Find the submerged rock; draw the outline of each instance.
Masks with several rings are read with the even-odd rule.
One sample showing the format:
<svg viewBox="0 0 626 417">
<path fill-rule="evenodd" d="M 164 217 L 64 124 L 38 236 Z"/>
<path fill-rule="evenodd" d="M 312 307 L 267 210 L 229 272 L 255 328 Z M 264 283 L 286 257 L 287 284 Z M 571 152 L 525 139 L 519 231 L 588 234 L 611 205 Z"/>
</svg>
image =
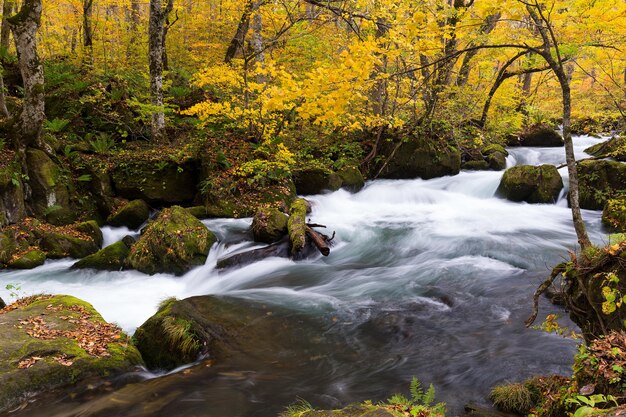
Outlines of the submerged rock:
<svg viewBox="0 0 626 417">
<path fill-rule="evenodd" d="M 38 296 L 20 300 L 15 309 L 10 306 L 0 311 L 0 387 L 0 412 L 6 410 L 35 393 L 75 383 L 88 377 L 107 377 L 128 371 L 142 363 L 141 357 L 124 334 L 116 327 L 105 322 L 90 304 L 70 296 Z"/>
<path fill-rule="evenodd" d="M 544 124 L 536 124 L 525 129 L 519 136 L 517 143 L 513 143 L 521 146 L 538 147 L 559 147 L 564 146 L 564 141 L 560 134 L 555 129 L 548 125 Z"/>
<path fill-rule="evenodd" d="M 84 258 L 72 265 L 71 269 L 90 269 L 101 270 L 118 271 L 124 267 L 131 248 L 135 241 L 133 237 L 127 235 L 124 239 L 108 246 L 95 253 Z"/>
<path fill-rule="evenodd" d="M 143 233 L 138 242 L 133 245 L 128 258 L 128 263 L 132 268 L 148 274 L 165 273 L 171 273 L 177 275 L 182 275 L 194 267 L 205 263 L 208 253 L 216 238 L 200 221 L 179 205 L 163 210 L 157 218 L 145 228 Z"/>
<path fill-rule="evenodd" d="M 129 202 L 107 218 L 107 224 L 117 227 L 127 226 L 130 229 L 138 229 L 144 222 L 148 220 L 150 213 L 150 206 L 142 200 L 134 200 Z"/>
<path fill-rule="evenodd" d="M 46 255 L 42 250 L 33 249 L 21 255 L 19 255 L 14 259 L 7 263 L 7 267 L 15 269 L 32 269 L 37 267 L 43 265 L 46 259 Z"/>
<path fill-rule="evenodd" d="M 253 219 L 251 228 L 255 242 L 272 243 L 278 241 L 287 233 L 287 229 L 288 217 L 276 208 L 260 208 L 256 213 Z"/>
<path fill-rule="evenodd" d="M 519 165 L 506 170 L 496 192 L 510 201 L 520 202 L 524 201 L 530 203 L 555 203 L 563 187 L 562 179 L 556 167 L 552 165 L 531 166 L 529 165 Z"/>
<path fill-rule="evenodd" d="M 626 191 L 626 165 L 616 161 L 600 160 L 584 160 L 577 163 L 578 171 L 580 202 L 580 206 L 585 209 L 600 210 L 604 207 L 608 199 L 616 197 L 621 192 Z"/>
</svg>

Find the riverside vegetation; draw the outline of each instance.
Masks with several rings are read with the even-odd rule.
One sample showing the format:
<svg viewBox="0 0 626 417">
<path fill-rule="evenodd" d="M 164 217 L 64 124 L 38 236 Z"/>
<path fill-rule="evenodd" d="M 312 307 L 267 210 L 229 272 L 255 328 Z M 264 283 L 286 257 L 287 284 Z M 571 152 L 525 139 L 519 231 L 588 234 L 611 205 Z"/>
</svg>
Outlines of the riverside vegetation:
<svg viewBox="0 0 626 417">
<path fill-rule="evenodd" d="M 136 271 L 180 276 L 205 263 L 219 238 L 202 223 L 203 219 L 252 217 L 252 239 L 269 246 L 217 260 L 220 269 L 238 268 L 267 257 L 284 257 L 297 261 L 329 253 L 334 239 L 306 220 L 313 208 L 302 197 L 341 189 L 358 193 L 368 179 L 433 179 L 466 170 L 504 171 L 496 194 L 515 203 L 554 204 L 566 188 L 579 250 L 557 267 L 535 296 L 548 292 L 563 304 L 583 335 L 572 377 L 541 376 L 492 390 L 493 404 L 504 412 L 540 416 L 620 415 L 626 403 L 626 240 L 626 196 L 625 87 L 626 7 L 623 1 L 570 2 L 562 0 L 444 1 L 224 0 L 203 2 L 86 0 L 79 5 L 56 0 L 3 1 L 0 43 L 0 267 L 9 270 L 33 270 L 49 260 L 74 258 L 73 270 Z M 270 316 L 265 306 L 208 296 L 168 301 L 130 337 L 103 320 L 90 304 L 66 295 L 36 295 L 6 304 L 0 298 L 0 414 L 18 406 L 32 394 L 118 376 L 145 364 L 149 369 L 170 370 L 209 357 L 214 363 L 237 363 L 238 355 L 259 349 L 240 335 L 250 322 L 258 323 L 259 338 L 284 324 L 284 318 Z M 287 409 L 283 416 L 443 416 L 445 405 L 436 403 L 433 386 L 424 391 L 414 378 L 410 398 L 394 395 L 385 405 L 368 402 L 333 411 L 319 411 L 302 402 Z M 511 147 L 563 147 L 569 175 L 565 185 L 556 165 L 506 167 Z M 607 247 L 592 246 L 580 209 L 601 210 L 607 232 L 615 233 Z M 609 135 L 610 139 L 585 150 L 592 158 L 575 161 L 571 134 Z M 106 225 L 139 230 L 104 248 L 101 227 Z M 550 317 L 542 327 L 559 331 Z M 560 279 L 559 292 L 547 291 Z"/>
</svg>

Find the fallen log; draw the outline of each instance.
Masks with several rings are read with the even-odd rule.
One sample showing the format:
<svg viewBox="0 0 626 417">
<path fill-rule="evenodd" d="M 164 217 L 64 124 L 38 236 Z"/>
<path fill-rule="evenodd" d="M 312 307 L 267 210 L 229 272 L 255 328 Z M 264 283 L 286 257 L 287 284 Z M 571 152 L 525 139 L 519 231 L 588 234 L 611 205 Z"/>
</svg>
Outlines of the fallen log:
<svg viewBox="0 0 626 417">
<path fill-rule="evenodd" d="M 330 252 L 330 248 L 328 243 L 330 240 L 325 236 L 317 232 L 307 225 L 306 228 L 306 233 L 309 237 L 313 243 L 318 249 L 323 256 L 328 256 Z"/>
<path fill-rule="evenodd" d="M 262 248 L 252 250 L 240 253 L 219 259 L 216 266 L 220 269 L 235 267 L 240 267 L 271 257 L 279 257 L 288 258 L 290 253 L 289 249 L 290 245 L 289 237 L 285 236 L 279 241 Z"/>
</svg>

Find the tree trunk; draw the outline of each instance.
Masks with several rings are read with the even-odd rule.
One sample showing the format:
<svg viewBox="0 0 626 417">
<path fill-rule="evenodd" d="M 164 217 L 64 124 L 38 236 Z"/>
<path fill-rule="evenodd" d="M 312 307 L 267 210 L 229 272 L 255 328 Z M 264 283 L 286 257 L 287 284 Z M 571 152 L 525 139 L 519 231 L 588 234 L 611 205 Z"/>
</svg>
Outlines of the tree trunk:
<svg viewBox="0 0 626 417">
<path fill-rule="evenodd" d="M 130 9 L 129 13 L 128 22 L 129 39 L 126 54 L 127 61 L 130 63 L 134 56 L 136 52 L 136 47 L 138 43 L 139 39 L 140 13 L 140 7 L 139 0 L 131 0 L 130 5 Z"/>
<path fill-rule="evenodd" d="M 155 141 L 164 139 L 165 133 L 165 117 L 163 107 L 164 103 L 163 96 L 163 62 L 164 42 L 165 24 L 167 17 L 173 8 L 173 0 L 168 0 L 164 6 L 163 0 L 150 0 L 149 37 L 149 64 L 151 91 L 151 104 L 156 107 L 153 111 L 151 123 L 152 137 Z"/>
<path fill-rule="evenodd" d="M 89 65 L 93 65 L 93 28 L 92 24 L 93 8 L 93 0 L 83 0 L 83 44 L 84 50 L 83 63 Z"/>
<path fill-rule="evenodd" d="M 471 68 L 470 63 L 471 61 L 479 51 L 479 49 L 475 49 L 465 53 L 463 61 L 458 74 L 456 84 L 461 87 L 467 84 Z M 481 34 L 488 34 L 492 32 L 495 28 L 497 23 L 501 17 L 501 13 L 499 12 L 492 15 L 487 16 L 484 23 L 481 27 Z M 474 46 L 471 43 L 470 46 Z"/>
<path fill-rule="evenodd" d="M 10 28 L 7 19 L 13 12 L 13 0 L 4 0 L 2 11 L 2 22 L 0 30 L 0 51 L 4 54 L 8 54 L 10 39 Z M 6 90 L 4 84 L 4 80 L 2 72 L 2 68 L 4 63 L 0 61 L 0 114 L 6 118 L 11 117 L 6 105 Z"/>
<path fill-rule="evenodd" d="M 254 0 L 248 0 L 245 5 L 244 9 L 235 34 L 227 50 L 224 61 L 226 63 L 230 63 L 237 55 L 243 51 L 245 39 L 250 25 L 250 17 L 254 8 Z"/>
<path fill-rule="evenodd" d="M 39 139 L 45 117 L 44 86 L 44 76 L 43 69 L 37 53 L 37 33 L 40 23 L 42 8 L 42 0 L 25 0 L 19 12 L 8 19 L 15 41 L 18 57 L 18 62 L 24 85 L 24 94 L 23 107 L 20 119 L 19 147 L 25 148 Z"/>
</svg>

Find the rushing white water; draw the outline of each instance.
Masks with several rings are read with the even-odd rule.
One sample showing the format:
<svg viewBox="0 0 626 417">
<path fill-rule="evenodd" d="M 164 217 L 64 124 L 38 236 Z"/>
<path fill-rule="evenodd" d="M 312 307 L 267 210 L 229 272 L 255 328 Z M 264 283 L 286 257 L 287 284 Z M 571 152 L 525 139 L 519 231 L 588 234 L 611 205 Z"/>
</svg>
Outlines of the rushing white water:
<svg viewBox="0 0 626 417">
<path fill-rule="evenodd" d="M 569 210 L 564 202 L 554 205 L 535 205 L 515 203 L 494 197 L 503 172 L 463 172 L 458 175 L 430 180 L 382 180 L 371 182 L 358 194 L 342 191 L 309 197 L 314 206 L 311 221 L 325 225 L 337 235 L 330 256 L 295 262 L 285 259 L 271 258 L 237 269 L 218 271 L 215 267 L 218 258 L 255 247 L 247 231 L 251 219 L 204 221 L 219 238 L 205 264 L 180 277 L 163 274 L 149 276 L 133 271 L 112 272 L 70 271 L 71 260 L 51 261 L 32 271 L 0 273 L 0 297 L 13 299 L 4 285 L 11 284 L 21 287 L 19 294 L 52 293 L 71 294 L 91 302 L 106 319 L 131 332 L 154 313 L 160 300 L 173 296 L 182 298 L 194 295 L 221 294 L 277 304 L 302 312 L 330 311 L 358 324 L 397 312 L 415 316 L 419 326 L 409 330 L 423 333 L 430 345 L 412 342 L 411 349 L 419 349 L 419 355 L 403 345 L 396 354 L 403 360 L 388 366 L 397 378 L 412 372 L 430 377 L 444 387 L 444 396 L 450 397 L 462 387 L 474 391 L 478 385 L 486 389 L 502 378 L 533 372 L 565 372 L 570 360 L 566 354 L 556 358 L 549 352 L 537 353 L 537 349 L 551 345 L 555 352 L 571 352 L 572 344 L 552 336 L 528 332 L 520 324 L 529 309 L 529 295 L 551 266 L 565 257 L 576 241 Z M 509 151 L 508 164 L 562 164 L 564 160 L 564 148 L 516 148 Z M 585 211 L 584 215 L 593 241 L 600 243 L 607 237 L 601 227 L 599 212 Z M 129 230 L 104 227 L 105 245 L 121 239 Z M 580 137 L 576 139 L 576 156 L 584 158 L 583 149 L 602 140 L 589 137 Z M 348 382 L 342 374 L 322 383 L 326 386 Z M 443 357 L 439 367 L 433 362 Z"/>
</svg>

